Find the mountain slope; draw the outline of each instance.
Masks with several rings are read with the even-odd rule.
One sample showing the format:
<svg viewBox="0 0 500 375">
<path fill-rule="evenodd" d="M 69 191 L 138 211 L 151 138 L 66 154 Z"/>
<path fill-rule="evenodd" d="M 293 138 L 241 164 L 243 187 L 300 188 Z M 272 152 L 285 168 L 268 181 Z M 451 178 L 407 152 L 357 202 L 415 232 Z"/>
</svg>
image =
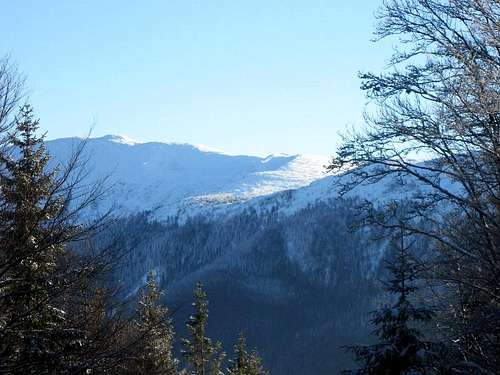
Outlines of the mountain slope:
<svg viewBox="0 0 500 375">
<path fill-rule="evenodd" d="M 230 155 L 205 149 L 187 144 L 150 142 L 146 143 L 137 143 L 125 137 L 109 135 L 103 137 L 89 139 L 85 148 L 85 154 L 89 160 L 89 181 L 109 176 L 108 184 L 112 187 L 112 191 L 104 205 L 108 207 L 115 206 L 123 215 L 156 209 L 157 217 L 166 217 L 212 204 L 241 202 L 256 197 L 290 189 L 300 188 L 325 175 L 324 165 L 328 163 L 328 157 L 297 155 L 271 155 L 265 158 L 256 156 Z M 48 141 L 47 148 L 55 159 L 64 163 L 82 140 L 78 138 L 65 138 Z"/>
</svg>

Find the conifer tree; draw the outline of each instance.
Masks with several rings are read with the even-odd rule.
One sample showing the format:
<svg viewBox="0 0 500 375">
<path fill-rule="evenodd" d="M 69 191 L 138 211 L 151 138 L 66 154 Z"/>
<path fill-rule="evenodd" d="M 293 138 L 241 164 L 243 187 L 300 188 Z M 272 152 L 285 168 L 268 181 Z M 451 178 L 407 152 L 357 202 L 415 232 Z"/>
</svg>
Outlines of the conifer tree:
<svg viewBox="0 0 500 375">
<path fill-rule="evenodd" d="M 16 120 L 15 130 L 9 137 L 9 142 L 13 155 L 1 155 L 1 164 L 0 187 L 1 191 L 0 234 L 0 370 L 15 373 L 55 373 L 61 365 L 61 352 L 68 342 L 72 330 L 62 328 L 66 313 L 57 305 L 56 300 L 62 281 L 58 272 L 58 259 L 64 252 L 63 242 L 74 234 L 76 227 L 66 224 L 56 227 L 57 219 L 65 209 L 65 200 L 55 193 L 55 171 L 46 171 L 49 157 L 45 150 L 42 137 L 37 136 L 38 120 L 34 120 L 32 106 L 26 105 L 21 108 L 19 116 Z"/>
<path fill-rule="evenodd" d="M 128 312 L 126 313 L 110 301 L 113 297 L 109 290 L 102 287 L 87 287 L 81 292 L 85 293 L 69 312 L 72 317 L 69 324 L 80 332 L 78 350 L 73 351 L 72 363 L 66 359 L 66 367 L 71 374 L 77 373 L 119 375 L 129 374 L 134 368 L 136 356 L 136 348 L 137 338 L 135 322 L 131 320 Z"/>
<path fill-rule="evenodd" d="M 203 375 L 208 374 L 209 368 L 209 363 L 216 350 L 216 346 L 213 345 L 211 339 L 205 336 L 208 317 L 208 302 L 202 284 L 198 281 L 194 293 L 194 300 L 193 305 L 195 312 L 188 320 L 186 324 L 190 337 L 182 340 L 184 348 L 182 353 L 188 364 L 188 367 L 193 375 Z"/>
<path fill-rule="evenodd" d="M 411 296 L 418 288 L 416 284 L 417 276 L 417 265 L 409 252 L 410 246 L 405 243 L 404 231 L 402 229 L 399 238 L 393 240 L 393 248 L 395 249 L 394 260 L 386 262 L 386 266 L 391 276 L 385 284 L 385 289 L 388 294 L 397 298 L 395 303 L 390 306 L 386 306 L 372 313 L 373 317 L 371 321 L 375 328 L 373 332 L 378 340 L 377 344 L 366 346 L 354 346 L 347 348 L 354 353 L 357 360 L 360 364 L 360 368 L 350 372 L 358 374 L 423 374 L 431 373 L 433 358 L 433 345 L 429 342 L 423 340 L 422 334 L 419 329 L 419 325 L 429 322 L 433 316 L 433 311 L 428 308 L 415 306 L 411 300 Z"/>
<path fill-rule="evenodd" d="M 228 370 L 228 374 L 233 375 L 246 375 L 248 370 L 249 362 L 249 356 L 246 349 L 246 340 L 242 332 L 241 332 L 238 338 L 238 340 L 234 347 L 234 359 L 231 360 Z"/>
<path fill-rule="evenodd" d="M 269 373 L 264 368 L 262 363 L 262 359 L 259 354 L 256 350 L 252 350 L 250 354 L 248 366 L 248 374 L 251 375 L 266 375 Z"/>
<path fill-rule="evenodd" d="M 222 370 L 223 364 L 226 357 L 226 353 L 223 350 L 221 341 L 217 341 L 214 350 L 214 352 L 210 367 L 210 375 L 224 375 L 223 371 Z"/>
<path fill-rule="evenodd" d="M 101 339 L 105 336 L 109 321 L 107 311 L 106 291 L 102 288 L 97 288 L 91 291 L 88 287 L 80 292 L 86 294 L 80 297 L 83 300 L 74 307 L 79 311 L 70 311 L 74 318 L 72 324 L 80 329 L 84 334 L 81 346 L 82 351 L 81 355 L 77 355 L 77 365 L 94 373 L 97 368 L 103 369 L 108 367 L 107 359 L 104 353 L 110 350 L 103 345 L 105 340 Z"/>
<path fill-rule="evenodd" d="M 259 375 L 266 374 L 262 366 L 262 361 L 256 350 L 254 350 L 249 354 L 246 347 L 246 340 L 243 334 L 244 333 L 240 333 L 238 340 L 234 347 L 234 359 L 231 360 L 228 369 L 228 375 Z"/>
<path fill-rule="evenodd" d="M 162 294 L 157 285 L 154 273 L 149 272 L 145 288 L 141 295 L 138 306 L 138 318 L 135 323 L 136 327 L 136 333 L 138 336 L 136 353 L 136 357 L 131 373 L 137 374 L 160 375 L 173 375 L 177 374 L 177 361 L 174 357 L 172 351 L 174 335 L 171 319 L 169 317 L 168 309 L 162 305 L 161 300 Z"/>
<path fill-rule="evenodd" d="M 85 226 L 78 224 L 78 216 L 81 211 L 97 200 L 101 192 L 101 185 L 87 185 L 81 190 L 82 172 L 79 159 L 82 148 L 72 155 L 65 168 L 56 168 L 49 165 L 50 158 L 45 149 L 44 136 L 38 136 L 39 121 L 33 118 L 33 108 L 24 104 L 15 120 L 15 126 L 7 136 L 6 147 L 0 155 L 0 373 L 29 374 L 74 373 L 86 367 L 90 354 L 82 352 L 89 338 L 88 316 L 74 313 L 84 310 L 84 300 L 78 297 L 77 290 L 84 285 L 88 287 L 102 270 L 100 256 L 81 256 L 67 249 L 74 241 L 86 237 L 92 232 L 94 223 Z M 96 221 L 94 225 L 99 226 L 103 221 Z M 78 202 L 72 199 L 77 194 Z"/>
</svg>

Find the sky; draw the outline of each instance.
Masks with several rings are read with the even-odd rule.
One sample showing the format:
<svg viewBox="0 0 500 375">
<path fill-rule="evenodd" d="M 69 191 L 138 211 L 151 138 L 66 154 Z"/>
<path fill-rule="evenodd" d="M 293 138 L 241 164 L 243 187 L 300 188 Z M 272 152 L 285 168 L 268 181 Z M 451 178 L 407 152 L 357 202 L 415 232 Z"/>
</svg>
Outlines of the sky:
<svg viewBox="0 0 500 375">
<path fill-rule="evenodd" d="M 259 0 L 248 1 L 230 0 L 179 0 L 117 1 L 1 0 L 3 16 L 0 25 L 0 56 L 8 54 L 26 76 L 29 98 L 49 139 L 85 135 L 92 127 L 92 135 L 119 134 L 140 141 L 185 142 L 202 145 L 238 154 L 267 155 L 273 153 L 333 154 L 339 142 L 339 134 L 349 126 L 360 126 L 366 102 L 357 75 L 359 71 L 381 72 L 392 53 L 391 41 L 372 42 L 375 20 L 374 13 L 381 4 L 378 0 L 325 1 Z"/>
</svg>

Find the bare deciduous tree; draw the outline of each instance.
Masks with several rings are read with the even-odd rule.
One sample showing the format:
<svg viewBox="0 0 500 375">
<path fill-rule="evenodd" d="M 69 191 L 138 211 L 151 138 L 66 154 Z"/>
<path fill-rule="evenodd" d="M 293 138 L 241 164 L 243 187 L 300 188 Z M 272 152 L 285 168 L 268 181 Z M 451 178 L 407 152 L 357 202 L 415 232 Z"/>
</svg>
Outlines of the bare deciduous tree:
<svg viewBox="0 0 500 375">
<path fill-rule="evenodd" d="M 18 71 L 16 66 L 9 57 L 0 58 L 0 134 L 3 134 L 14 125 L 12 113 L 16 111 L 18 105 L 24 96 L 24 78 Z"/>
<path fill-rule="evenodd" d="M 394 201 L 378 207 L 384 214 L 378 214 L 372 201 L 365 205 L 367 223 L 391 227 L 402 226 L 407 233 L 425 236 L 433 242 L 436 257 L 429 272 L 430 277 L 439 279 L 441 294 L 447 289 L 448 321 L 446 333 L 451 335 L 466 362 L 475 363 L 484 370 L 497 371 L 500 367 L 500 91 L 500 2 L 493 0 L 391 0 L 385 2 L 378 15 L 379 23 L 376 33 L 378 38 L 399 37 L 401 47 L 393 55 L 387 71 L 381 74 L 361 73 L 362 88 L 377 105 L 377 113 L 366 114 L 366 127 L 345 135 L 343 142 L 330 166 L 331 171 L 348 170 L 349 178 L 342 179 L 342 191 L 346 192 L 360 184 L 371 184 L 395 176 L 418 181 L 420 188 L 413 196 L 404 216 L 393 220 L 396 213 Z M 463 322 L 451 328 L 450 323 L 458 321 L 459 314 Z M 415 156 L 422 156 L 428 161 L 414 162 Z"/>
</svg>

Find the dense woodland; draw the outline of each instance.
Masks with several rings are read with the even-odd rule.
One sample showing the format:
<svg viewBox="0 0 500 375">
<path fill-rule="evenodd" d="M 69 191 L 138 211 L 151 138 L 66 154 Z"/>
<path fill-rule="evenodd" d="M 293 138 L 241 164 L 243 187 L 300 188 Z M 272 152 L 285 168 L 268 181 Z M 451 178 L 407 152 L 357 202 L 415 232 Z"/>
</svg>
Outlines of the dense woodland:
<svg viewBox="0 0 500 375">
<path fill-rule="evenodd" d="M 221 338 L 223 342 L 230 342 L 235 330 L 243 330 L 252 346 L 257 346 L 269 370 L 274 373 L 334 373 L 351 362 L 341 346 L 351 344 L 353 339 L 363 341 L 369 334 L 367 314 L 383 296 L 378 290 L 376 279 L 382 272 L 379 259 L 387 246 L 387 239 L 374 240 L 383 236 L 383 230 L 355 231 L 352 228 L 356 222 L 355 208 L 359 201 L 346 199 L 319 203 L 303 209 L 291 216 L 281 217 L 273 211 L 263 215 L 250 208 L 228 218 L 210 219 L 196 216 L 185 222 L 158 223 L 145 214 L 117 221 L 112 229 L 97 240 L 105 246 L 115 237 L 124 238 L 124 232 L 130 241 L 119 248 L 133 248 L 110 276 L 112 284 L 121 286 L 127 293 L 137 290 L 143 283 L 149 270 L 154 270 L 159 284 L 168 291 L 167 300 L 181 317 L 185 314 L 191 291 L 197 280 L 203 280 L 211 302 L 211 319 L 217 323 L 208 327 L 211 336 Z M 317 366 L 324 357 L 332 358 L 329 363 Z M 176 325 L 176 331 L 184 332 L 182 325 Z"/>
<path fill-rule="evenodd" d="M 91 214 L 96 203 L 109 192 L 105 180 L 88 183 L 83 143 L 65 164 L 52 164 L 31 105 L 25 104 L 24 81 L 9 58 L 1 60 L 0 71 L 0 374 L 266 374 L 328 373 L 383 374 L 500 374 L 500 4 L 494 0 L 387 0 L 378 14 L 377 38 L 396 38 L 400 43 L 385 73 L 361 73 L 362 88 L 379 109 L 366 115 L 366 126 L 346 134 L 328 169 L 347 174 L 339 183 L 342 193 L 389 178 L 417 180 L 425 189 L 400 199 L 375 202 L 346 198 L 315 204 L 285 218 L 271 212 L 264 215 L 248 210 L 219 221 L 196 216 L 183 223 L 175 218 L 160 223 L 150 219 L 148 213 L 122 219 L 113 210 L 96 218 Z M 427 159 L 424 163 L 413 162 L 415 156 Z M 263 348 L 262 357 L 253 347 Z"/>
</svg>

